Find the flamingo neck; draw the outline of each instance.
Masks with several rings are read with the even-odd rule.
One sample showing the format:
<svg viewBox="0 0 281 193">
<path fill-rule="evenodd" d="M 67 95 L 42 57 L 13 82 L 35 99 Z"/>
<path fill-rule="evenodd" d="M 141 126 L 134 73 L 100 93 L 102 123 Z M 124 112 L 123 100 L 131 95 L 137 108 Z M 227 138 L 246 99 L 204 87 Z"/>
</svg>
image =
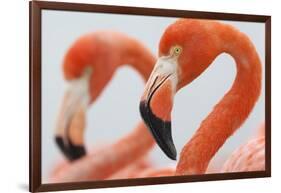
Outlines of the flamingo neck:
<svg viewBox="0 0 281 193">
<path fill-rule="evenodd" d="M 136 70 L 142 77 L 145 81 L 148 79 L 151 72 L 156 61 L 156 59 L 151 53 L 148 49 L 138 42 L 132 39 L 130 39 L 125 42 L 122 42 L 122 51 L 121 56 L 120 65 L 128 65 Z"/>
<path fill-rule="evenodd" d="M 232 33 L 225 35 L 221 34 L 221 43 L 223 47 L 221 51 L 230 54 L 234 59 L 236 63 L 237 73 L 233 84 L 231 88 L 223 97 L 218 104 L 216 104 L 212 111 L 202 122 L 199 128 L 191 139 L 184 147 L 181 154 L 179 162 L 177 166 L 176 174 L 201 174 L 205 172 L 211 159 L 225 142 L 243 123 L 247 118 L 252 110 L 260 94 L 261 88 L 261 63 L 254 47 L 250 40 L 243 34 L 231 28 Z"/>
<path fill-rule="evenodd" d="M 137 127 L 133 129 L 130 133 L 124 136 L 117 141 L 112 147 L 118 147 L 119 151 L 118 151 L 113 154 L 104 155 L 105 160 L 113 160 L 108 162 L 104 162 L 104 167 L 108 169 L 108 165 L 111 165 L 111 171 L 107 170 L 108 174 L 112 173 L 125 166 L 136 161 L 138 159 L 147 154 L 155 144 L 155 142 L 149 131 L 143 121 L 138 123 Z M 156 63 L 156 59 L 151 53 L 148 49 L 139 42 L 130 38 L 127 37 L 123 38 L 119 38 L 118 42 L 114 41 L 119 46 L 119 50 L 120 60 L 117 68 L 124 65 L 128 65 L 137 71 L 145 81 L 148 79 L 155 63 Z M 92 172 L 95 173 L 103 173 L 106 175 L 105 169 L 100 172 Z M 110 149 L 116 149 L 112 148 Z"/>
</svg>

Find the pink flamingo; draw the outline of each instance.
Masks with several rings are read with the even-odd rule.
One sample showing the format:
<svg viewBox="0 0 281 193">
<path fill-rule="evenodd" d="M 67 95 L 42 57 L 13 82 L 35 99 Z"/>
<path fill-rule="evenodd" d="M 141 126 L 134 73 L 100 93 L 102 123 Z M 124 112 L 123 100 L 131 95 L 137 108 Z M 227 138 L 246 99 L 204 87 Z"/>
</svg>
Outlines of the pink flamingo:
<svg viewBox="0 0 281 193">
<path fill-rule="evenodd" d="M 58 119 L 56 133 L 56 141 L 59 147 L 68 159 L 76 162 L 61 164 L 61 169 L 56 169 L 49 181 L 54 182 L 81 181 L 90 180 L 94 180 L 107 178 L 126 166 L 142 158 L 154 145 L 154 140 L 143 122 L 140 122 L 133 131 L 116 142 L 103 148 L 92 152 L 86 156 L 86 150 L 83 143 L 83 136 L 85 125 L 85 111 L 97 98 L 101 93 L 103 89 L 110 80 L 117 68 L 125 64 L 129 65 L 139 72 L 145 80 L 148 78 L 155 62 L 155 58 L 146 47 L 136 40 L 120 33 L 107 31 L 99 31 L 81 37 L 73 44 L 66 54 L 63 65 L 64 75 L 66 79 L 70 84 L 69 88 L 66 93 L 64 99 Z"/>
<path fill-rule="evenodd" d="M 253 171 L 258 171 L 265 170 L 265 132 L 265 124 L 263 123 L 258 130 L 258 134 L 234 151 L 224 164 L 221 170 L 221 172 L 232 172 Z"/>
<path fill-rule="evenodd" d="M 254 46 L 246 35 L 229 25 L 220 23 L 215 21 L 188 19 L 179 19 L 168 27 L 165 31 L 160 41 L 159 48 L 159 57 L 147 83 L 140 104 L 140 111 L 143 119 L 160 147 L 168 157 L 175 160 L 177 155 L 171 133 L 171 114 L 173 103 L 173 98 L 176 92 L 186 85 L 190 83 L 206 70 L 215 58 L 222 53 L 228 53 L 233 57 L 236 63 L 237 73 L 235 80 L 231 88 L 215 106 L 211 113 L 204 119 L 190 141 L 186 144 L 181 152 L 180 158 L 174 175 L 204 174 L 208 166 L 211 159 L 225 142 L 243 123 L 247 118 L 252 110 L 260 94 L 261 88 L 261 63 Z M 263 138 L 254 143 L 260 144 L 259 148 L 252 146 L 253 143 L 246 144 L 248 150 L 252 152 L 252 165 L 257 165 L 257 167 L 251 167 L 257 170 L 263 170 L 264 154 L 256 155 L 264 150 Z"/>
</svg>

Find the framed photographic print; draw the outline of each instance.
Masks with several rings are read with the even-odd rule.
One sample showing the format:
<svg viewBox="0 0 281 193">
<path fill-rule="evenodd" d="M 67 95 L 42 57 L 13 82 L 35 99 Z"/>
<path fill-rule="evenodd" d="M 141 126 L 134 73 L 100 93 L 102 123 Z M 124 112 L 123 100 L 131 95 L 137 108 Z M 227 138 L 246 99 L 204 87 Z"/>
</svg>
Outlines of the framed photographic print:
<svg viewBox="0 0 281 193">
<path fill-rule="evenodd" d="M 37 1 L 30 1 L 30 8 L 30 191 L 47 191 L 94 188 L 216 180 L 270 177 L 271 169 L 271 16 L 254 15 L 145 8 Z"/>
</svg>

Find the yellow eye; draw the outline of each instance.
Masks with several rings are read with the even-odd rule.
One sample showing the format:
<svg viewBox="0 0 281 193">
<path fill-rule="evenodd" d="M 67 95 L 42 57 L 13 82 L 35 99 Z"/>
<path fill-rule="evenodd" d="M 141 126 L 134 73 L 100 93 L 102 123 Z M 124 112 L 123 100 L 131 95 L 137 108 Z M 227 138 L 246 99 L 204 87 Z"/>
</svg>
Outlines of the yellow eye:
<svg viewBox="0 0 281 193">
<path fill-rule="evenodd" d="M 181 47 L 177 46 L 175 46 L 173 50 L 174 54 L 179 55 L 181 53 L 182 49 Z"/>
</svg>

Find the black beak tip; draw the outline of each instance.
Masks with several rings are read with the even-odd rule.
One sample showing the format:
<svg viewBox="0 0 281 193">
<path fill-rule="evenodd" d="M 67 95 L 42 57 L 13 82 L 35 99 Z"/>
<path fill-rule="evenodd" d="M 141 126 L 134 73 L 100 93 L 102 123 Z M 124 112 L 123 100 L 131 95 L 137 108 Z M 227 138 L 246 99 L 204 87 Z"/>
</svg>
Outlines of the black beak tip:
<svg viewBox="0 0 281 193">
<path fill-rule="evenodd" d="M 84 146 L 82 145 L 75 145 L 68 140 L 70 142 L 67 144 L 65 144 L 62 137 L 58 136 L 56 136 L 55 139 L 55 141 L 57 145 L 61 151 L 66 157 L 69 161 L 74 161 L 86 155 L 86 150 Z"/>
<path fill-rule="evenodd" d="M 177 154 L 175 146 L 173 142 L 171 131 L 171 122 L 169 121 L 164 121 L 156 116 L 151 110 L 148 102 L 144 101 L 140 102 L 139 110 L 140 108 L 140 113 L 145 123 L 149 129 L 157 143 L 162 150 L 170 159 L 175 160 L 177 159 Z"/>
<path fill-rule="evenodd" d="M 177 154 L 174 144 L 168 147 L 170 148 L 166 148 L 165 152 L 162 148 L 161 148 L 169 158 L 176 161 L 177 159 Z"/>
</svg>

